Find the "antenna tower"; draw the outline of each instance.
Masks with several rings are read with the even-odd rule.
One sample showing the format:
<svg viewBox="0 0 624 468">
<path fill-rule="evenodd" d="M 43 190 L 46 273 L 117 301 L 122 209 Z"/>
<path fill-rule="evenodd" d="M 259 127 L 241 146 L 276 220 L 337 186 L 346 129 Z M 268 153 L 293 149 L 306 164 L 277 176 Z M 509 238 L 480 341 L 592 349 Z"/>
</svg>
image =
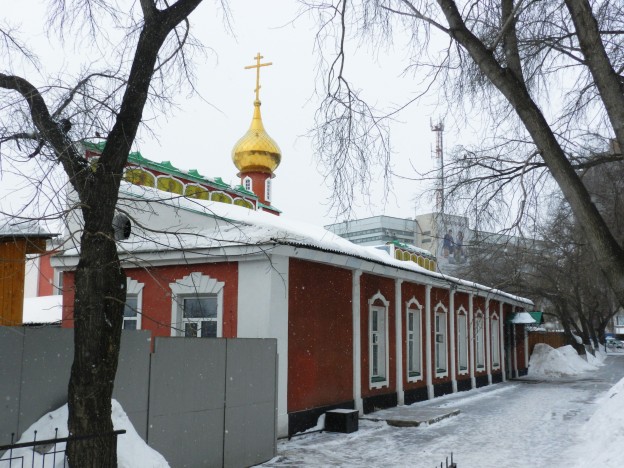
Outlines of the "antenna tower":
<svg viewBox="0 0 624 468">
<path fill-rule="evenodd" d="M 436 133 L 436 145 L 435 150 L 432 156 L 437 174 L 435 185 L 436 207 L 436 213 L 444 215 L 444 158 L 443 141 L 444 123 L 440 120 L 436 125 L 430 120 L 431 130 Z"/>
</svg>

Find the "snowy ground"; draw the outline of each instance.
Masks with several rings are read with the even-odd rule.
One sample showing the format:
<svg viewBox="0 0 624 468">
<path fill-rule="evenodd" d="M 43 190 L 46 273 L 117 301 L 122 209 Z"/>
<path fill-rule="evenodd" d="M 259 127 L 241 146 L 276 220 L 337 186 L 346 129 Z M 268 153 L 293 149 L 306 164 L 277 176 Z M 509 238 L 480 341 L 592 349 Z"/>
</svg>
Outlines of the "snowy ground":
<svg viewBox="0 0 624 468">
<path fill-rule="evenodd" d="M 434 468 L 452 452 L 460 468 L 592 467 L 610 468 L 624 465 L 624 455 L 617 461 L 617 453 L 624 444 L 624 382 L 614 386 L 624 375 L 624 354 L 608 355 L 604 366 L 575 375 L 554 377 L 546 372 L 538 372 L 520 381 L 513 381 L 447 396 L 418 404 L 427 407 L 443 406 L 461 409 L 461 414 L 427 427 L 399 428 L 389 426 L 384 422 L 360 421 L 360 431 L 351 434 L 319 433 L 305 435 L 278 443 L 278 456 L 262 466 L 364 466 L 373 467 L 402 466 Z M 565 350 L 561 355 L 542 359 L 549 363 L 567 355 Z M 578 370 L 579 363 L 572 360 L 572 370 Z"/>
</svg>

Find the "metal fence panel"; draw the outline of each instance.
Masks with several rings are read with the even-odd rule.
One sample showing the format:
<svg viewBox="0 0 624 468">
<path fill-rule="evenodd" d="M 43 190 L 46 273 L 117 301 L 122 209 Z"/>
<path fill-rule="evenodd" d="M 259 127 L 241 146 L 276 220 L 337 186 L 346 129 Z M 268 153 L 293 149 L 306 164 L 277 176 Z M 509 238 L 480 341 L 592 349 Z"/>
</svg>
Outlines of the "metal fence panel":
<svg viewBox="0 0 624 468">
<path fill-rule="evenodd" d="M 143 439 L 147 441 L 147 434 L 149 394 L 151 331 L 123 331 L 121 339 L 119 361 L 113 396 L 122 406 L 137 432 Z"/>
<path fill-rule="evenodd" d="M 247 466 L 272 459 L 276 452 L 276 422 L 277 344 L 275 339 L 237 339 L 227 341 L 226 400 L 224 454 L 224 466 Z"/>
<path fill-rule="evenodd" d="M 155 352 L 152 356 L 149 407 L 149 424 L 148 439 L 150 446 L 161 453 L 174 467 L 221 466 L 223 459 L 223 434 L 225 391 L 225 366 L 226 340 L 194 338 L 189 339 L 171 338 L 156 338 Z"/>
<path fill-rule="evenodd" d="M 67 390 L 73 356 L 73 329 L 22 328 L 25 332 L 23 362 L 22 381 L 20 399 L 22 403 L 20 407 L 20 418 L 17 432 L 20 434 L 41 417 L 47 413 L 58 408 L 67 402 Z"/>
<path fill-rule="evenodd" d="M 23 344 L 24 338 L 22 329 L 9 327 L 0 327 L 0 377 L 0 445 L 5 445 L 11 443 L 11 433 L 16 432 L 19 420 L 19 392 L 21 380 Z"/>
</svg>

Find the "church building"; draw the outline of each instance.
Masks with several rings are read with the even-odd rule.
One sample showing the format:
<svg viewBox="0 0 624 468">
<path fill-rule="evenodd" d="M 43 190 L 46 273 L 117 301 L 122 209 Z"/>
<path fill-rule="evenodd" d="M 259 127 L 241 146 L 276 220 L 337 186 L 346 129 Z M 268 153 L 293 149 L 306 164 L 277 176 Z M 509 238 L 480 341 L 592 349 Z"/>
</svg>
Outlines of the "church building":
<svg viewBox="0 0 624 468">
<path fill-rule="evenodd" d="M 320 227 L 292 221 L 273 206 L 271 185 L 282 156 L 279 148 L 264 128 L 260 110 L 259 77 L 261 55 L 256 58 L 256 91 L 250 128 L 235 145 L 231 155 L 242 184 L 233 188 L 219 179 L 209 179 L 195 170 L 184 172 L 168 162 L 156 163 L 137 153 L 131 153 L 121 187 L 116 229 L 120 254 L 127 278 L 127 300 L 123 328 L 149 330 L 153 335 L 193 338 L 277 338 L 278 350 L 278 388 L 277 407 L 278 435 L 287 436 L 314 426 L 322 413 L 333 408 L 357 408 L 362 415 L 383 408 L 411 403 L 498 382 L 527 372 L 528 358 L 524 327 L 510 322 L 513 315 L 533 306 L 529 300 L 436 272 L 434 256 L 399 242 L 379 248 L 356 245 Z M 74 271 L 77 265 L 81 218 L 76 212 L 68 223 L 68 234 L 77 245 L 52 258 L 52 265 L 63 277 L 63 327 L 72 327 Z M 105 143 L 86 145 L 87 158 L 97 158 Z"/>
</svg>

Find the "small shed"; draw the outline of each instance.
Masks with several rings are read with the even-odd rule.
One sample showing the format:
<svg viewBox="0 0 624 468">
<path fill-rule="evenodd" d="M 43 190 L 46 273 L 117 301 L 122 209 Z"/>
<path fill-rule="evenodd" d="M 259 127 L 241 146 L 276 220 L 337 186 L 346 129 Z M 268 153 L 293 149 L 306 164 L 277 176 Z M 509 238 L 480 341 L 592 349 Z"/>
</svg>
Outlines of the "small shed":
<svg viewBox="0 0 624 468">
<path fill-rule="evenodd" d="M 10 225 L 0 226 L 0 325 L 5 326 L 22 325 L 26 256 L 30 254 L 43 254 L 46 250 L 46 241 L 58 235 L 45 232 L 35 223 L 26 223 L 22 225 Z"/>
</svg>

